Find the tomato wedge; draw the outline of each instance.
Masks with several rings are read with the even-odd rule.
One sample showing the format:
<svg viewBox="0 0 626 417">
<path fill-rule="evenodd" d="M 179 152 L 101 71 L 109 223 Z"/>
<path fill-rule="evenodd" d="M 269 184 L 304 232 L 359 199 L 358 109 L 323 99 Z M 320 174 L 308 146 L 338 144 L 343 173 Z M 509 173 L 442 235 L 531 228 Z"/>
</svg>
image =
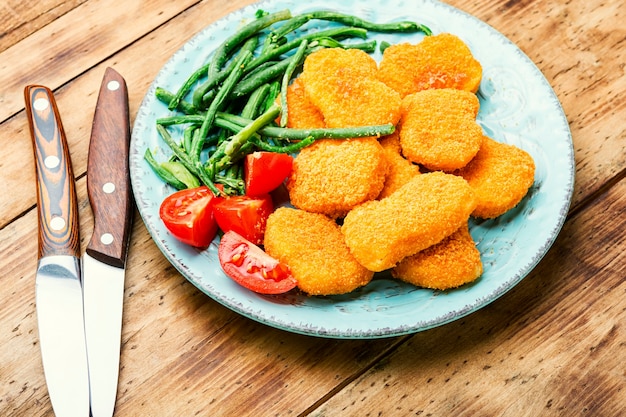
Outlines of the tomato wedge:
<svg viewBox="0 0 626 417">
<path fill-rule="evenodd" d="M 277 188 L 292 172 L 293 158 L 291 155 L 279 153 L 260 151 L 256 151 L 246 156 L 244 166 L 244 172 L 246 195 L 255 196 L 262 195 L 270 192 Z"/>
<path fill-rule="evenodd" d="M 248 196 L 244 196 L 218 197 L 213 200 L 212 205 L 213 213 L 216 221 L 221 230 L 225 232 L 234 231 L 241 235 L 248 240 L 255 244 L 261 244 L 263 241 L 267 219 L 274 209 L 272 198 L 269 194 L 265 194 L 256 197 Z"/>
<path fill-rule="evenodd" d="M 215 236 L 217 231 L 217 226 L 209 203 L 215 198 L 213 192 L 206 186 L 200 187 L 181 190 L 174 193 L 165 198 L 160 207 L 159 214 L 166 227 L 176 238 L 185 243 L 197 247 L 208 247 Z"/>
<path fill-rule="evenodd" d="M 218 250 L 218 255 L 220 264 L 225 273 L 236 282 L 246 288 L 261 294 L 279 294 L 284 293 L 296 287 L 296 281 L 287 265 L 280 262 L 266 253 L 260 248 L 233 231 L 229 231 L 222 236 Z"/>
</svg>

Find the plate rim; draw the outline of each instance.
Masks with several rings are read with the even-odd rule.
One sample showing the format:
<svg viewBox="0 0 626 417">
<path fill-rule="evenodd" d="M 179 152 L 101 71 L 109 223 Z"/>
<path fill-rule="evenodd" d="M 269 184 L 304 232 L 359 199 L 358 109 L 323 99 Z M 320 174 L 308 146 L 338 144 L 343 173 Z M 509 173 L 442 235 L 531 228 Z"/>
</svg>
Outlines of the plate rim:
<svg viewBox="0 0 626 417">
<path fill-rule="evenodd" d="M 447 12 L 462 15 L 464 19 L 468 19 L 483 30 L 486 30 L 508 44 L 508 48 L 515 51 L 523 62 L 534 69 L 537 81 L 543 83 L 545 91 L 557 105 L 558 117 L 563 125 L 561 130 L 566 134 L 568 145 L 566 187 L 557 217 L 549 236 L 529 260 L 524 269 L 481 298 L 476 299 L 474 303 L 461 305 L 457 309 L 449 310 L 447 314 L 424 322 L 417 321 L 411 325 L 391 327 L 378 327 L 368 331 L 319 327 L 293 323 L 280 320 L 273 316 L 268 317 L 264 312 L 244 307 L 241 302 L 220 296 L 220 292 L 212 291 L 191 278 L 187 266 L 178 259 L 167 245 L 174 242 L 164 242 L 152 225 L 150 219 L 138 204 L 139 213 L 152 239 L 167 259 L 187 280 L 212 299 L 239 314 L 259 322 L 282 330 L 309 336 L 343 339 L 371 339 L 400 336 L 430 329 L 452 322 L 483 308 L 511 290 L 534 269 L 552 246 L 564 224 L 569 210 L 574 190 L 575 168 L 573 141 L 565 113 L 554 90 L 538 67 L 520 48 L 501 33 L 483 21 L 453 6 L 433 0 L 421 0 L 416 7 L 422 5 L 441 8 Z M 131 135 L 131 150 L 137 140 L 139 122 L 141 122 L 142 110 L 156 100 L 152 97 L 160 79 L 165 76 L 170 66 L 177 62 L 192 43 L 198 42 L 228 22 L 245 15 L 253 9 L 266 9 L 273 5 L 290 2 L 281 0 L 265 0 L 241 8 L 212 23 L 193 36 L 167 60 L 150 85 L 137 112 Z M 137 172 L 137 159 L 142 159 L 143 152 L 139 152 L 141 158 L 134 151 L 131 155 L 131 183 L 135 200 L 141 202 L 143 198 Z M 404 3 L 401 1 L 387 0 L 394 3 Z M 314 3 L 330 3 L 323 1 L 318 1 Z M 191 250 L 202 253 L 195 248 Z"/>
</svg>

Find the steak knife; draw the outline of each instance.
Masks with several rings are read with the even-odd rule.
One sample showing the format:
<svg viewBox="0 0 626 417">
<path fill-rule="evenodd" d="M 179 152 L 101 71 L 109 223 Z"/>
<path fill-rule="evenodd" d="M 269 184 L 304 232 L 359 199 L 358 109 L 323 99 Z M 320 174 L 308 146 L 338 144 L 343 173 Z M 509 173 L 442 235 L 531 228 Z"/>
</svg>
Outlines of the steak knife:
<svg viewBox="0 0 626 417">
<path fill-rule="evenodd" d="M 39 339 L 45 378 L 51 403 L 56 417 L 87 417 L 89 413 L 89 384 L 83 313 L 83 302 L 81 282 L 78 210 L 73 171 L 64 131 L 53 94 L 46 86 L 30 85 L 24 89 L 26 109 L 33 146 L 37 181 L 38 231 L 38 264 L 36 276 L 36 305 Z"/>
<path fill-rule="evenodd" d="M 125 269 L 133 212 L 129 168 L 129 151 L 130 135 L 127 85 L 122 76 L 111 68 L 107 68 L 102 81 L 94 115 L 89 148 L 87 174 L 87 190 L 94 218 L 94 231 L 82 259 L 84 303 L 87 349 L 89 364 L 91 413 L 95 417 L 111 417 L 115 406 L 119 372 Z"/>
</svg>

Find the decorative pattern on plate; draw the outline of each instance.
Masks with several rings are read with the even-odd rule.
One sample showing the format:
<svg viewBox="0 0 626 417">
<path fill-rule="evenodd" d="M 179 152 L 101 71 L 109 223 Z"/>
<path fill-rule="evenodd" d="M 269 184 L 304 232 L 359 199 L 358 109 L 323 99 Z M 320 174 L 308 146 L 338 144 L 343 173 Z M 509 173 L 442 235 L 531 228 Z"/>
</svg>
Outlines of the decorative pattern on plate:
<svg viewBox="0 0 626 417">
<path fill-rule="evenodd" d="M 164 66 L 149 89 L 138 112 L 132 134 L 130 165 L 132 184 L 139 211 L 154 241 L 170 262 L 191 282 L 210 297 L 244 316 L 287 331 L 316 336 L 338 338 L 377 338 L 413 333 L 445 324 L 477 310 L 498 298 L 512 288 L 532 270 L 549 249 L 563 225 L 573 191 L 574 173 L 573 147 L 568 124 L 558 100 L 544 76 L 523 52 L 502 35 L 483 22 L 451 6 L 432 0 L 411 1 L 385 0 L 335 2 L 330 0 L 307 2 L 268 0 L 239 10 L 216 22 L 193 37 Z M 535 183 L 520 205 L 500 218 L 487 221 L 471 221 L 470 230 L 482 255 L 485 272 L 476 282 L 454 290 L 444 292 L 421 289 L 381 276 L 365 287 L 350 294 L 333 297 L 310 297 L 294 293 L 272 296 L 259 295 L 242 288 L 223 274 L 217 260 L 217 241 L 203 252 L 180 243 L 168 234 L 158 216 L 159 203 L 172 191 L 154 175 L 143 159 L 145 148 L 151 148 L 161 160 L 169 156 L 167 147 L 161 143 L 155 128 L 155 119 L 166 115 L 166 108 L 154 98 L 155 87 L 159 86 L 175 91 L 193 69 L 202 65 L 225 37 L 233 33 L 244 20 L 253 18 L 257 8 L 272 12 L 287 8 L 295 14 L 316 9 L 330 9 L 352 14 L 374 21 L 413 20 L 428 26 L 436 33 L 451 32 L 463 39 L 483 66 L 484 76 L 478 95 L 482 106 L 477 119 L 486 133 L 496 140 L 513 144 L 529 152 L 537 164 Z M 418 42 L 423 35 L 370 34 L 380 41 L 397 42 Z M 318 27 L 332 26 L 327 22 L 319 22 Z"/>
</svg>

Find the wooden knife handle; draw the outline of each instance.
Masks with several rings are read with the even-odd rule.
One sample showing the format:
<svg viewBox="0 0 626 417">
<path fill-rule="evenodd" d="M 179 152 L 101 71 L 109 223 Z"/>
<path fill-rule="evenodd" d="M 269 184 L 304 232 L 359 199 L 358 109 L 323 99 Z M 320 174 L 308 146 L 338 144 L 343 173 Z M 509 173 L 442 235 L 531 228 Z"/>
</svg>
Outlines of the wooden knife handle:
<svg viewBox="0 0 626 417">
<path fill-rule="evenodd" d="M 46 87 L 37 85 L 29 85 L 24 90 L 26 109 L 33 145 L 37 183 L 37 201 L 38 205 L 39 239 L 38 254 L 39 258 L 52 255 L 63 255 L 80 256 L 80 247 L 78 210 L 73 171 L 65 134 L 52 91 Z"/>
<path fill-rule="evenodd" d="M 130 232 L 132 226 L 133 202 L 130 183 L 129 161 L 130 128 L 127 86 L 123 77 L 111 68 L 107 68 L 101 85 L 94 116 L 89 148 L 87 174 L 87 190 L 94 217 L 94 231 L 86 249 L 87 253 L 94 258 L 110 265 L 123 268 L 126 261 Z"/>
</svg>

